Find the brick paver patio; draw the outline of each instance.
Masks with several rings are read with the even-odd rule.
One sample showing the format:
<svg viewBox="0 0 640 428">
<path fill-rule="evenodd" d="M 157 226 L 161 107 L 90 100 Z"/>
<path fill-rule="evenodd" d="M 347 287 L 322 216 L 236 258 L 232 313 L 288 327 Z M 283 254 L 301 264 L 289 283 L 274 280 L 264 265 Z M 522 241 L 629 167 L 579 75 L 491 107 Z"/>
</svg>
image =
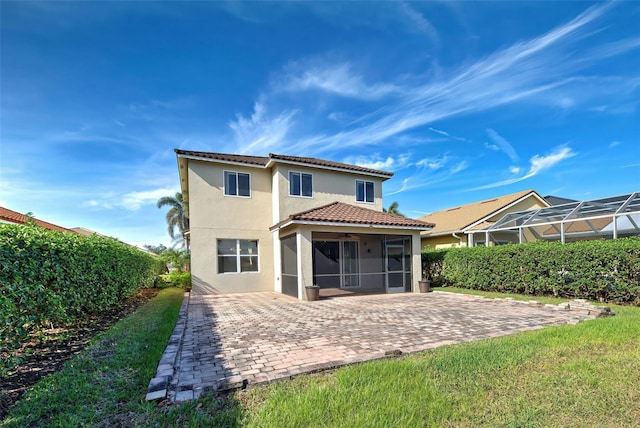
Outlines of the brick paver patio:
<svg viewBox="0 0 640 428">
<path fill-rule="evenodd" d="M 208 296 L 185 296 L 184 313 L 158 369 L 158 377 L 151 381 L 148 399 L 162 398 L 163 394 L 176 402 L 196 398 L 206 391 L 213 391 L 267 382 L 277 379 L 402 353 L 411 353 L 443 345 L 506 335 L 547 326 L 573 323 L 591 317 L 585 313 L 563 310 L 559 308 L 500 299 L 490 299 L 439 292 L 424 294 L 388 294 L 341 297 L 311 302 L 302 302 L 280 294 L 267 292 Z"/>
</svg>

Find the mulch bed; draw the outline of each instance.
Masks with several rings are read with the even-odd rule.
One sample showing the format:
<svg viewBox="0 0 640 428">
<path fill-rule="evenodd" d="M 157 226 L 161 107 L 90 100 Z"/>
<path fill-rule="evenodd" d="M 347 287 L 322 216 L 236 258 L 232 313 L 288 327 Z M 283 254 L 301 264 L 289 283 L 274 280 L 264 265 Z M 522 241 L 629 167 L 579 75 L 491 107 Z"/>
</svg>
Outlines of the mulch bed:
<svg viewBox="0 0 640 428">
<path fill-rule="evenodd" d="M 65 362 L 86 348 L 93 337 L 109 328 L 119 320 L 134 312 L 138 307 L 157 295 L 159 289 L 144 289 L 138 294 L 120 303 L 118 307 L 102 313 L 91 315 L 84 319 L 77 321 L 72 325 L 43 331 L 45 336 L 40 340 L 25 344 L 21 351 L 23 355 L 28 355 L 15 370 L 5 377 L 0 379 L 0 420 L 4 419 L 10 409 L 29 388 L 45 376 L 60 370 Z"/>
</svg>

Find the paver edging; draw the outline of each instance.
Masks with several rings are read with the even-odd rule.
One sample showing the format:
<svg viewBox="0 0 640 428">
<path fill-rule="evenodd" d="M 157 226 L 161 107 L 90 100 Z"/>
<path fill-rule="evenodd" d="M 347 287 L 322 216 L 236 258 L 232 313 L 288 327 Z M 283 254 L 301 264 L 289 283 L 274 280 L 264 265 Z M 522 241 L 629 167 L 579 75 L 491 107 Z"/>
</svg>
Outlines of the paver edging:
<svg viewBox="0 0 640 428">
<path fill-rule="evenodd" d="M 147 391 L 146 397 L 146 401 L 154 401 L 166 399 L 174 377 L 177 358 L 182 346 L 182 342 L 186 328 L 186 322 L 190 297 L 190 293 L 185 292 L 182 304 L 179 311 L 178 319 L 167 344 L 157 368 L 155 377 L 150 380 Z"/>
<path fill-rule="evenodd" d="M 502 298 L 498 297 L 494 298 L 471 294 L 454 293 L 445 291 L 438 290 L 434 293 L 441 293 L 450 295 L 463 296 L 466 298 L 470 298 L 479 300 L 496 301 L 507 301 L 516 304 L 520 304 L 534 306 L 541 306 L 553 310 L 562 310 L 580 312 L 590 316 L 592 318 L 616 315 L 609 306 L 597 306 L 593 304 L 585 299 L 574 299 L 567 302 L 556 304 L 542 304 L 536 300 L 519 300 L 509 297 Z"/>
</svg>

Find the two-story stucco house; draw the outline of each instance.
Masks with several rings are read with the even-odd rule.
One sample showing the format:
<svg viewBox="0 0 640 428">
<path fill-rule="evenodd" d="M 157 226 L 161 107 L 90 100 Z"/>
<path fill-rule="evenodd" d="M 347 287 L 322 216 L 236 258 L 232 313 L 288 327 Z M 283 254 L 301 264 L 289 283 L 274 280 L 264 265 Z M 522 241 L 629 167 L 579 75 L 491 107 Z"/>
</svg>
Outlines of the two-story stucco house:
<svg viewBox="0 0 640 428">
<path fill-rule="evenodd" d="M 382 212 L 382 182 L 390 178 L 392 173 L 336 162 L 312 158 L 271 154 L 265 157 L 190 151 L 176 149 L 182 193 L 189 210 L 190 222 L 191 266 L 194 293 L 204 294 L 261 291 L 276 291 L 305 300 L 304 286 L 319 285 L 323 289 L 361 291 L 386 293 L 415 291 L 421 274 L 420 245 L 420 232 L 431 229 L 433 224 Z"/>
</svg>

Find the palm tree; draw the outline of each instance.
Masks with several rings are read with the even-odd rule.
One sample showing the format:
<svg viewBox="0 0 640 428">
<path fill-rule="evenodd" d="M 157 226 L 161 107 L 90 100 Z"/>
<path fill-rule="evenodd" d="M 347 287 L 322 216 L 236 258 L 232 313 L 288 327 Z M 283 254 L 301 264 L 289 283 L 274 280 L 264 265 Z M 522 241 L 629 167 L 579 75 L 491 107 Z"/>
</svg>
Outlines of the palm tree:
<svg viewBox="0 0 640 428">
<path fill-rule="evenodd" d="M 189 242 L 188 238 L 185 234 L 189 229 L 188 206 L 183 200 L 182 192 L 177 192 L 175 196 L 168 196 L 160 198 L 157 203 L 157 207 L 161 208 L 168 205 L 171 208 L 167 211 L 166 218 L 168 226 L 168 233 L 172 239 L 179 242 L 182 241 L 182 244 L 188 251 L 189 247 Z M 176 228 L 179 233 L 178 235 L 176 232 Z"/>
<path fill-rule="evenodd" d="M 403 214 L 399 212 L 398 207 L 399 207 L 399 203 L 396 201 L 395 201 L 389 206 L 388 210 L 387 208 L 383 208 L 383 212 L 404 216 Z"/>
</svg>

